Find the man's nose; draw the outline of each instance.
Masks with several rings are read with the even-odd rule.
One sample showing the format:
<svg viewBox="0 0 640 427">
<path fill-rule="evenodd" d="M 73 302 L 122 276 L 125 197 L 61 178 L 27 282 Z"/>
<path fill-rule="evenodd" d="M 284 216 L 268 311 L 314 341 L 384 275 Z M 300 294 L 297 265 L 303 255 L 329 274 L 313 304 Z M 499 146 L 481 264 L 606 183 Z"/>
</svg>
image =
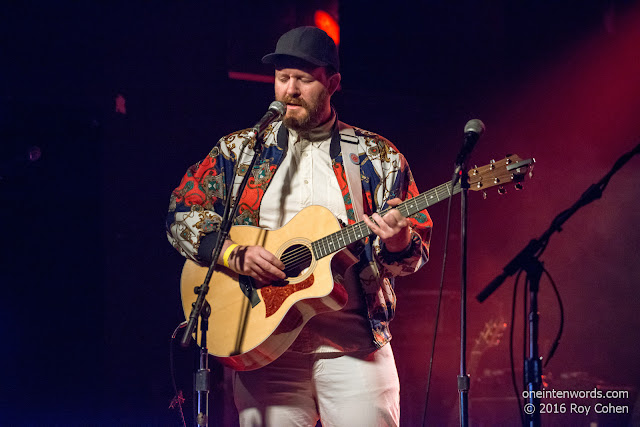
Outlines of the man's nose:
<svg viewBox="0 0 640 427">
<path fill-rule="evenodd" d="M 296 79 L 290 79 L 287 86 L 286 91 L 287 95 L 292 96 L 297 96 L 301 93 L 300 92 L 297 81 Z"/>
</svg>

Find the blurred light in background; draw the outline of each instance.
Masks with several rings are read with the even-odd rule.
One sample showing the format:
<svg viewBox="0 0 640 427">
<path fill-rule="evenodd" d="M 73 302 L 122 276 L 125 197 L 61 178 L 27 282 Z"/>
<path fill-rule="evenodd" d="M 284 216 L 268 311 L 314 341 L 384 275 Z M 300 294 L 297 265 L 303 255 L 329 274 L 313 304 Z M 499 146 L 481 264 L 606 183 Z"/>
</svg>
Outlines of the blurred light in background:
<svg viewBox="0 0 640 427">
<path fill-rule="evenodd" d="M 332 38 L 336 45 L 339 45 L 340 41 L 340 28 L 338 22 L 328 13 L 323 10 L 317 10 L 314 15 L 314 20 L 315 26 L 323 30 Z"/>
</svg>

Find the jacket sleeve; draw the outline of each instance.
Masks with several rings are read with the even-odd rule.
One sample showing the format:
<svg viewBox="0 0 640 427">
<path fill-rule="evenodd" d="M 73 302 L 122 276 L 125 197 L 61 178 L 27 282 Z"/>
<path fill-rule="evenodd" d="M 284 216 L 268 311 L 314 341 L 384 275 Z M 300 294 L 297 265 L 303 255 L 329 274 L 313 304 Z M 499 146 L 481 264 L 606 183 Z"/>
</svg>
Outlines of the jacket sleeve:
<svg viewBox="0 0 640 427">
<path fill-rule="evenodd" d="M 169 209 L 166 224 L 166 231 L 169 242 L 184 256 L 202 265 L 207 265 L 211 262 L 213 248 L 216 242 L 230 182 L 234 175 L 235 153 L 229 151 L 228 146 L 223 139 L 218 142 L 205 159 L 188 168 L 179 185 L 171 194 Z"/>
<path fill-rule="evenodd" d="M 411 229 L 411 241 L 408 247 L 402 252 L 394 253 L 387 251 L 380 238 L 376 237 L 373 242 L 374 257 L 381 268 L 382 276 L 401 276 L 410 274 L 421 268 L 428 260 L 432 225 L 432 221 L 426 209 L 408 217 Z M 404 201 L 417 196 L 419 193 L 408 164 L 404 156 L 399 153 L 399 168 L 395 174 L 384 178 L 391 178 L 393 182 L 386 198 L 381 206 L 386 209 L 388 200 L 398 197 Z"/>
</svg>

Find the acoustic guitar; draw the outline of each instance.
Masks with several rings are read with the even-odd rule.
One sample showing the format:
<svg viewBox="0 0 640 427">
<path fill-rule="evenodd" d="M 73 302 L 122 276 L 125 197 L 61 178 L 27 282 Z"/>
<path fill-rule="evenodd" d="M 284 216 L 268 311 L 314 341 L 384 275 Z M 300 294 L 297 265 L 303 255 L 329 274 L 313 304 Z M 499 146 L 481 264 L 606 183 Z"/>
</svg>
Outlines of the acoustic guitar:
<svg viewBox="0 0 640 427">
<path fill-rule="evenodd" d="M 285 265 L 285 281 L 259 288 L 253 286 L 251 279 L 222 267 L 213 274 L 207 300 L 211 308 L 207 338 L 208 351 L 225 365 L 236 370 L 253 370 L 264 366 L 278 358 L 294 341 L 305 324 L 314 316 L 322 313 L 339 310 L 347 303 L 347 293 L 343 286 L 334 282 L 334 275 L 340 275 L 358 260 L 345 247 L 370 235 L 371 231 L 363 221 L 342 228 L 330 210 L 320 206 L 308 206 L 283 227 L 273 230 L 250 226 L 233 226 L 229 238 L 241 245 L 260 245 L 278 257 Z M 503 185 L 514 183 L 519 187 L 534 163 L 533 159 L 522 160 L 516 154 L 469 171 L 470 190 L 479 191 L 496 186 L 504 193 Z M 462 191 L 458 183 L 451 191 L 450 182 L 441 185 L 405 201 L 396 207 L 406 218 Z M 193 289 L 202 284 L 208 269 L 189 260 L 185 263 L 181 278 L 181 293 L 184 312 L 187 319 L 197 296 Z M 379 212 L 382 217 L 390 209 Z"/>
</svg>

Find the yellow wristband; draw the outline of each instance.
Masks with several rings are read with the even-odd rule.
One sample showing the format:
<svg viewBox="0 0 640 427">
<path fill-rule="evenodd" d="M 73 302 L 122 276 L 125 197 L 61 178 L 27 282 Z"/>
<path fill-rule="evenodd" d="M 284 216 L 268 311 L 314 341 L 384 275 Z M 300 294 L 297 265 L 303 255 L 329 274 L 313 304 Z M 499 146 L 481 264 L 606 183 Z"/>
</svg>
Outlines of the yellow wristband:
<svg viewBox="0 0 640 427">
<path fill-rule="evenodd" d="M 231 244 L 226 250 L 223 256 L 223 263 L 225 267 L 229 268 L 229 263 L 228 265 L 229 258 L 231 254 L 235 247 L 240 246 L 237 244 Z"/>
</svg>

